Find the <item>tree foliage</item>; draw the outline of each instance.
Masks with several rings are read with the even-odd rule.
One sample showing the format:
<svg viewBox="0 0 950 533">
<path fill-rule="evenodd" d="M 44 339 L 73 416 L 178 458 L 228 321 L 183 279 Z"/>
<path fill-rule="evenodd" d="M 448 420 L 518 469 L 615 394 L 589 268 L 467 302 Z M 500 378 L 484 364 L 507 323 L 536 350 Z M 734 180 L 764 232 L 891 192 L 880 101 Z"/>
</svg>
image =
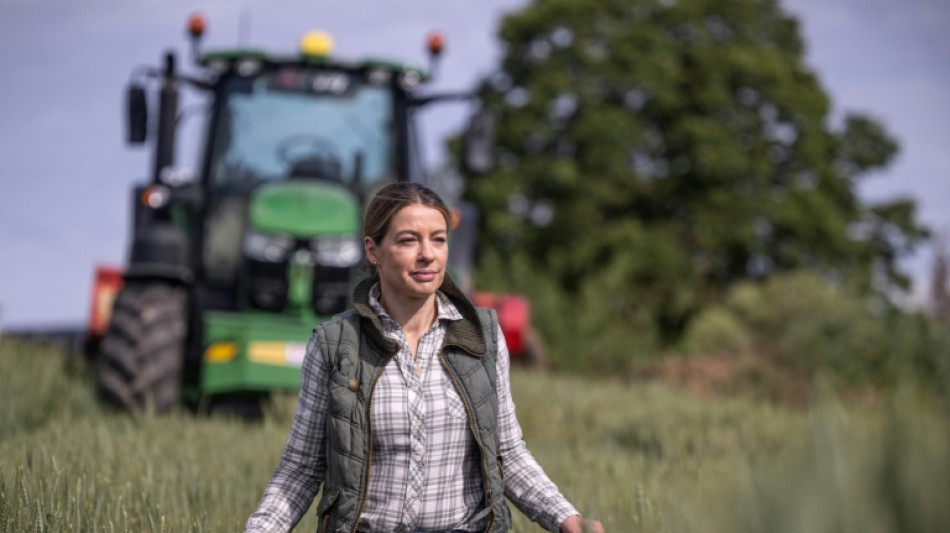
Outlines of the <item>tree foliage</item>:
<svg viewBox="0 0 950 533">
<path fill-rule="evenodd" d="M 946 325 L 950 325 L 950 253 L 948 253 L 946 235 L 940 234 L 934 242 L 934 255 L 932 265 L 930 299 L 932 315 L 937 322 Z"/>
<path fill-rule="evenodd" d="M 861 115 L 846 116 L 839 128 L 830 126 L 828 95 L 806 63 L 797 21 L 772 0 L 541 0 L 503 19 L 499 34 L 506 50 L 498 70 L 482 81 L 483 104 L 497 115 L 497 170 L 470 183 L 467 194 L 482 210 L 482 277 L 503 285 L 508 272 L 524 269 L 546 278 L 568 296 L 582 296 L 622 326 L 654 327 L 664 341 L 676 339 L 693 315 L 738 281 L 804 268 L 870 291 L 908 287 L 908 280 L 896 263 L 927 235 L 917 223 L 912 200 L 867 205 L 855 190 L 860 178 L 887 165 L 899 148 L 881 124 Z"/>
</svg>

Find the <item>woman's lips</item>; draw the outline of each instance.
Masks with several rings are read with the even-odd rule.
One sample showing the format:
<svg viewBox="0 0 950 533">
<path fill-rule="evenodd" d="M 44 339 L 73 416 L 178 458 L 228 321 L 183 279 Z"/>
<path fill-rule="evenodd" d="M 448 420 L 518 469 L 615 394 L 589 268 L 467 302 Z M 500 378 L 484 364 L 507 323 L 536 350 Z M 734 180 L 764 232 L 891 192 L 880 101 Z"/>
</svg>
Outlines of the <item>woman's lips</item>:
<svg viewBox="0 0 950 533">
<path fill-rule="evenodd" d="M 419 282 L 427 282 L 435 280 L 438 273 L 430 271 L 417 271 L 415 272 L 411 272 L 410 275 L 413 279 Z"/>
</svg>

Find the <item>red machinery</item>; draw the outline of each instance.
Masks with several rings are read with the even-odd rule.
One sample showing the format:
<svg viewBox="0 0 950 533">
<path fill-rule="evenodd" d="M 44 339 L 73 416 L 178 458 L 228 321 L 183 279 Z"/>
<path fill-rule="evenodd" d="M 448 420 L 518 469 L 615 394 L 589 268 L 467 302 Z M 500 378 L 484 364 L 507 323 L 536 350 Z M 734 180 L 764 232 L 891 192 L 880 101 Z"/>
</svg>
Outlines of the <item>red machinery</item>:
<svg viewBox="0 0 950 533">
<path fill-rule="evenodd" d="M 480 307 L 491 308 L 495 310 L 512 360 L 521 362 L 534 368 L 544 367 L 544 355 L 539 336 L 534 333 L 531 326 L 530 302 L 525 295 L 506 293 L 506 294 L 475 291 L 472 295 L 473 303 Z"/>
<path fill-rule="evenodd" d="M 123 285 L 123 272 L 121 268 L 97 265 L 95 273 L 87 331 L 85 342 L 85 353 L 90 356 L 97 351 L 102 338 L 105 334 L 109 324 L 114 300 L 117 294 Z"/>
</svg>

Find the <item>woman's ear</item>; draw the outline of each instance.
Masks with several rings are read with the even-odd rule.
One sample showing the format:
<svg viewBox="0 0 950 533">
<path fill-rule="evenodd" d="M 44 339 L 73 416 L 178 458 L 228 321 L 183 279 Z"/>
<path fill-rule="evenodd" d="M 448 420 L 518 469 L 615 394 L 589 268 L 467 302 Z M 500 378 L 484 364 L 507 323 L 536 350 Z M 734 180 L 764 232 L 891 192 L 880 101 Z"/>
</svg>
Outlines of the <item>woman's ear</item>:
<svg viewBox="0 0 950 533">
<path fill-rule="evenodd" d="M 370 263 L 375 264 L 378 260 L 376 253 L 376 244 L 371 237 L 367 236 L 364 239 L 364 249 L 366 256 Z"/>
</svg>

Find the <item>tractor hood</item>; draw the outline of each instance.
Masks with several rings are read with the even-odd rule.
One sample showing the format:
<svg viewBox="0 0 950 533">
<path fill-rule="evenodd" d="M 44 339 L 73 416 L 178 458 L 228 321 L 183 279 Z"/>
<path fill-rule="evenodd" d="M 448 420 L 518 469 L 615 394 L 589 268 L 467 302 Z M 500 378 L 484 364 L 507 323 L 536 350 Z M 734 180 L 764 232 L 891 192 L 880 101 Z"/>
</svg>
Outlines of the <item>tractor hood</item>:
<svg viewBox="0 0 950 533">
<path fill-rule="evenodd" d="M 300 238 L 329 234 L 357 234 L 359 230 L 359 204 L 353 193 L 339 185 L 320 182 L 290 181 L 266 185 L 260 188 L 251 200 L 250 211 L 250 227 L 260 231 L 270 233 L 281 233 Z"/>
</svg>

